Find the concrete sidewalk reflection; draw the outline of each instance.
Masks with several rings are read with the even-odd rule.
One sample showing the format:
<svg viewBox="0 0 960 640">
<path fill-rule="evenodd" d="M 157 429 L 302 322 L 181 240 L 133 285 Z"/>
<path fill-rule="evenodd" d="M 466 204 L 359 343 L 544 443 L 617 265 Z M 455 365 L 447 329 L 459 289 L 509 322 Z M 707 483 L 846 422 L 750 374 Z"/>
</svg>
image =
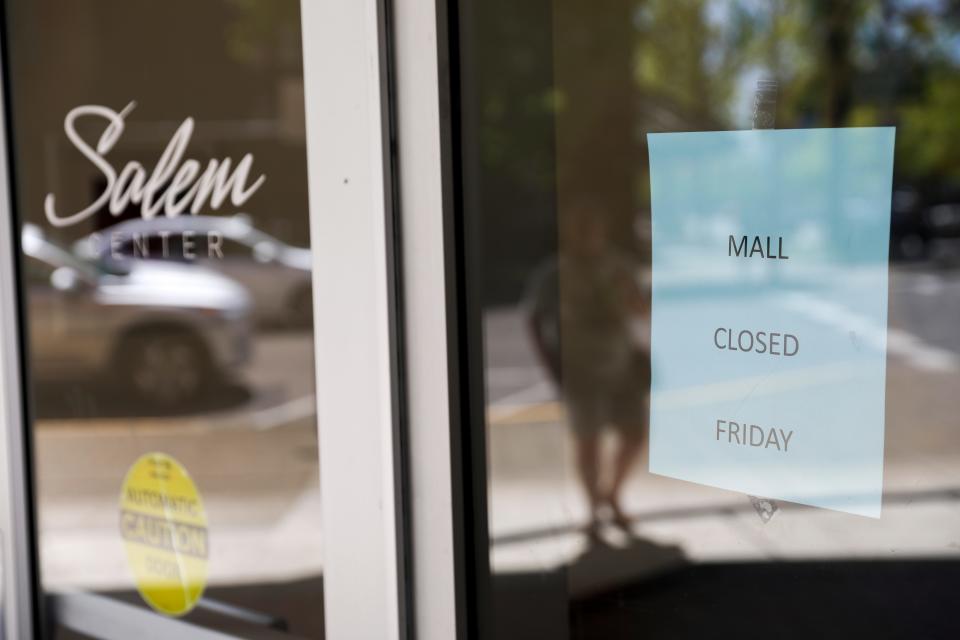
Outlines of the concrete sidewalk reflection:
<svg viewBox="0 0 960 640">
<path fill-rule="evenodd" d="M 960 545 L 954 533 L 960 529 L 960 446 L 954 433 L 959 406 L 957 368 L 931 365 L 960 359 L 960 343 L 953 323 L 960 308 L 960 278 L 956 274 L 894 267 L 890 275 L 890 329 L 893 346 L 888 356 L 886 412 L 886 442 L 883 513 L 880 521 L 789 504 L 766 526 L 759 520 L 744 495 L 651 475 L 643 462 L 625 487 L 624 508 L 633 518 L 633 535 L 665 548 L 679 547 L 690 563 L 811 559 L 927 558 L 960 557 Z M 564 423 L 565 413 L 557 394 L 538 367 L 523 332 L 520 311 L 505 308 L 490 312 L 485 319 L 487 342 L 489 513 L 492 568 L 499 573 L 550 571 L 573 564 L 585 548 L 582 528 L 588 520 L 573 466 L 573 449 Z"/>
<path fill-rule="evenodd" d="M 314 577 L 321 573 L 321 528 L 317 432 L 312 374 L 312 341 L 309 333 L 259 334 L 255 358 L 241 380 L 248 392 L 236 402 L 195 407 L 181 415 L 139 415 L 135 412 L 115 411 L 106 416 L 103 408 L 117 403 L 90 406 L 88 411 L 73 411 L 71 419 L 61 415 L 38 419 L 34 437 L 43 454 L 37 462 L 44 581 L 50 588 L 129 589 L 132 583 L 118 530 L 120 485 L 130 464 L 145 452 L 161 451 L 175 457 L 188 470 L 202 494 L 209 518 L 211 551 L 210 584 L 214 586 L 279 582 Z"/>
</svg>

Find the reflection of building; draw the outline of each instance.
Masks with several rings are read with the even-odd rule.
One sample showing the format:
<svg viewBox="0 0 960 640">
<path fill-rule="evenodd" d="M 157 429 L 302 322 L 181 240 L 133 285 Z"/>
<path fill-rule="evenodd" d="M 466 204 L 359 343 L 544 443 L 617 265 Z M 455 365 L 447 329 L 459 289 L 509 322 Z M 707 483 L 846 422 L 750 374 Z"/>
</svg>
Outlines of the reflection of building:
<svg viewBox="0 0 960 640">
<path fill-rule="evenodd" d="M 65 210 L 80 210 L 102 191 L 103 175 L 73 147 L 63 132 L 63 119 L 72 108 L 86 104 L 100 104 L 118 110 L 134 100 L 138 104 L 128 118 L 125 132 L 108 159 L 117 168 L 135 159 L 150 171 L 178 125 L 188 116 L 196 119 L 196 128 L 187 155 L 204 163 L 211 158 L 233 157 L 235 162 L 248 152 L 255 156 L 254 170 L 268 176 L 263 188 L 244 208 L 256 226 L 295 245 L 308 245 L 307 203 L 298 2 L 285 2 L 286 8 L 263 16 L 251 14 L 263 8 L 222 2 L 191 3 L 184 0 L 157 4 L 83 0 L 65 5 L 48 0 L 18 4 L 10 9 L 19 28 L 11 34 L 12 79 L 19 89 L 12 96 L 21 167 L 22 189 L 18 196 L 24 219 L 48 227 L 42 213 L 43 197 L 53 191 Z M 62 231 L 69 241 L 116 221 L 105 212 L 93 225 Z M 94 122 L 77 124 L 89 141 L 98 137 L 103 127 Z M 63 74 L 58 60 L 73 60 L 70 74 Z M 171 37 L 183 44 L 170 47 Z"/>
</svg>

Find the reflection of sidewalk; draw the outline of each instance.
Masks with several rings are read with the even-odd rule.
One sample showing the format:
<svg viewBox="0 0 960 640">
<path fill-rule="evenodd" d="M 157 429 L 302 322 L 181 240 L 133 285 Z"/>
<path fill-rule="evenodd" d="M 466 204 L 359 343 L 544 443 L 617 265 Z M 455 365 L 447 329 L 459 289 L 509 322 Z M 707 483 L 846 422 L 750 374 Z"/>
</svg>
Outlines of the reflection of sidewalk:
<svg viewBox="0 0 960 640">
<path fill-rule="evenodd" d="M 197 433 L 134 433 L 120 440 L 110 433 L 59 430 L 41 431 L 37 442 L 44 455 L 39 460 L 43 572 L 48 585 L 105 588 L 123 588 L 131 585 L 119 530 L 119 490 L 128 465 L 144 452 L 163 451 L 175 457 L 189 470 L 199 489 L 207 512 L 210 529 L 210 580 L 215 584 L 287 579 L 320 573 L 321 547 L 320 504 L 315 427 L 311 420 L 268 432 L 236 431 Z"/>
<path fill-rule="evenodd" d="M 625 498 L 629 512 L 635 517 L 635 533 L 656 543 L 679 545 L 692 561 L 769 560 L 832 558 L 922 557 L 960 554 L 954 531 L 960 530 L 960 444 L 953 428 L 960 411 L 956 374 L 920 371 L 892 357 L 888 365 L 886 452 L 883 514 L 880 521 L 794 505 L 782 505 L 782 512 L 764 526 L 744 495 L 648 474 L 644 460 L 628 486 Z M 572 463 L 574 450 L 563 421 L 563 406 L 552 398 L 526 405 L 494 406 L 487 412 L 494 419 L 489 429 L 490 513 L 494 568 L 501 571 L 545 570 L 566 564 L 582 550 L 583 537 L 579 531 L 587 516 Z"/>
<path fill-rule="evenodd" d="M 246 375 L 253 398 L 243 404 L 205 413 L 160 417 L 100 417 L 41 420 L 35 433 L 37 456 L 43 573 L 48 587 L 132 588 L 119 530 L 119 491 L 128 468 L 143 453 L 159 451 L 173 456 L 188 470 L 199 488 L 208 516 L 210 531 L 210 584 L 279 581 L 320 574 L 322 538 L 315 410 L 313 397 L 311 340 L 309 334 L 275 334 L 259 337 L 255 359 Z"/>
</svg>

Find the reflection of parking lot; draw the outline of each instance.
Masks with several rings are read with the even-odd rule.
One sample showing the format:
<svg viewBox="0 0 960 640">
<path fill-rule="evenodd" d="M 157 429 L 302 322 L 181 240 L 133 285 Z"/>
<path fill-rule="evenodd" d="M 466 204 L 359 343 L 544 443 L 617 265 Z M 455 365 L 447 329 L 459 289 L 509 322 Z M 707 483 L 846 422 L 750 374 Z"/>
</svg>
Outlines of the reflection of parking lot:
<svg viewBox="0 0 960 640">
<path fill-rule="evenodd" d="M 959 552 L 953 532 L 960 526 L 960 514 L 956 507 L 960 498 L 960 454 L 955 433 L 960 400 L 956 393 L 960 372 L 960 345 L 957 341 L 956 322 L 960 308 L 960 273 L 914 268 L 891 271 L 886 404 L 886 438 L 883 516 L 878 520 L 782 503 L 781 514 L 764 526 L 744 495 L 657 476 L 638 469 L 626 488 L 625 503 L 635 521 L 634 533 L 657 544 L 678 546 L 693 560 L 709 561 L 832 558 L 921 557 L 954 556 Z M 522 314 L 517 309 L 500 309 L 486 317 L 489 404 L 490 519 L 493 567 L 501 571 L 541 570 L 568 562 L 582 550 L 583 538 L 578 529 L 587 522 L 587 511 L 574 468 L 574 449 L 566 426 L 563 406 L 537 366 L 526 340 Z M 818 308 L 809 303 L 804 309 L 813 319 Z M 832 308 L 823 321 L 836 317 L 841 310 Z"/>
<path fill-rule="evenodd" d="M 212 579 L 214 583 L 284 580 L 320 571 L 319 502 L 313 391 L 312 340 L 303 332 L 259 335 L 252 361 L 243 374 L 246 386 L 227 389 L 219 401 L 182 416 L 132 417 L 128 415 L 81 419 L 43 418 L 37 428 L 45 575 L 51 584 L 130 587 L 117 527 L 118 491 L 127 468 L 143 451 L 163 451 L 179 459 L 193 475 L 206 501 L 211 523 Z M 679 545 L 688 557 L 700 560 L 947 555 L 958 553 L 953 533 L 960 525 L 956 506 L 960 480 L 955 430 L 960 399 L 955 392 L 960 371 L 960 349 L 954 325 L 960 299 L 960 277 L 950 272 L 900 270 L 891 276 L 884 516 L 880 521 L 789 505 L 770 524 L 762 525 L 745 496 L 637 472 L 625 496 L 639 535 L 658 543 Z M 518 570 L 567 561 L 579 548 L 581 537 L 574 531 L 587 517 L 572 465 L 572 447 L 555 394 L 535 362 L 525 336 L 520 313 L 503 309 L 488 316 L 490 420 L 490 518 L 495 567 Z"/>
<path fill-rule="evenodd" d="M 120 410 L 105 417 L 72 418 L 48 417 L 38 420 L 36 434 L 45 581 L 55 586 L 80 585 L 102 588 L 130 586 L 118 525 L 118 495 L 128 466 L 144 452 L 159 451 L 172 455 L 187 468 L 200 489 L 209 514 L 211 535 L 211 583 L 281 580 L 318 573 L 320 557 L 317 445 L 313 391 L 313 347 L 310 333 L 263 334 L 256 339 L 254 359 L 243 373 L 240 385 L 224 389 L 218 399 L 190 414 L 144 417 Z M 83 415 L 76 404 L 92 397 L 75 389 L 61 401 L 75 404 L 69 413 Z M 259 560 L 269 556 L 269 566 Z"/>
</svg>

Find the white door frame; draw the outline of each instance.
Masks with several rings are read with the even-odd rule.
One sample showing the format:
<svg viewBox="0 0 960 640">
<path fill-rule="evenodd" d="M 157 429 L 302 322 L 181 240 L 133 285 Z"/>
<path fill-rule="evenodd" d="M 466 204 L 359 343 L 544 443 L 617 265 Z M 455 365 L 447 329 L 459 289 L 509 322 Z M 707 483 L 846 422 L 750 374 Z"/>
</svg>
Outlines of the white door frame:
<svg viewBox="0 0 960 640">
<path fill-rule="evenodd" d="M 488 564 L 485 521 L 484 412 L 482 393 L 481 330 L 476 300 L 467 295 L 464 265 L 476 257 L 457 240 L 473 231 L 463 228 L 462 191 L 458 188 L 460 119 L 469 117 L 457 100 L 462 87 L 457 84 L 464 52 L 460 51 L 462 17 L 455 14 L 457 3 L 449 0 L 393 0 L 394 57 L 404 284 L 406 389 L 411 535 L 412 611 L 418 640 L 445 640 L 481 637 L 489 621 L 480 619 Z"/>
<path fill-rule="evenodd" d="M 476 621 L 470 619 L 469 556 L 487 549 L 471 549 L 464 522 L 470 490 L 465 488 L 466 466 L 467 414 L 477 410 L 466 406 L 466 358 L 460 347 L 462 286 L 457 282 L 456 203 L 454 180 L 451 67 L 450 24 L 446 0 L 391 0 L 386 11 L 384 0 L 302 0 L 314 271 L 322 487 L 349 484 L 362 468 L 364 481 L 353 494 L 324 491 L 325 591 L 328 638 L 391 638 L 394 628 L 420 640 L 453 640 L 474 637 Z M 388 320 L 402 349 L 402 367 L 393 366 L 393 385 L 387 377 L 400 345 L 390 345 Z M 391 524 L 408 521 L 408 542 L 391 536 Z M 384 609 L 388 616 L 372 615 L 371 603 L 400 603 L 400 610 Z M 358 567 L 356 554 L 379 554 L 380 564 Z M 385 308 L 391 295 L 397 296 L 402 275 L 402 307 Z M 377 450 L 380 467 L 372 456 L 354 465 L 356 455 Z M 362 355 L 348 379 L 344 374 L 345 362 Z M 402 412 L 389 403 L 391 391 L 404 399 Z M 396 189 L 395 211 L 383 210 Z M 358 434 L 360 415 L 371 431 Z M 358 536 L 356 523 L 363 522 L 369 532 Z M 356 496 L 363 495 L 367 508 L 358 510 Z M 343 389 L 324 397 L 324 389 L 338 389 Z M 364 310 L 376 311 L 361 322 Z M 358 402 L 370 403 L 358 413 Z M 395 176 L 384 167 L 396 165 Z M 396 485 L 406 480 L 406 492 Z M 411 609 L 405 621 L 404 603 Z"/>
<path fill-rule="evenodd" d="M 327 637 L 397 640 L 407 635 L 403 523 L 402 428 L 398 275 L 394 267 L 393 191 L 391 182 L 390 127 L 384 4 L 379 0 L 301 0 L 304 53 L 304 70 L 315 328 L 316 375 L 324 548 L 324 610 Z"/>
<path fill-rule="evenodd" d="M 398 141 L 404 287 L 406 379 L 410 465 L 410 515 L 412 532 L 413 613 L 418 640 L 449 640 L 463 636 L 462 597 L 464 593 L 458 582 L 458 541 L 454 524 L 457 491 L 454 482 L 452 424 L 457 423 L 449 373 L 455 373 L 452 332 L 454 284 L 450 279 L 448 241 L 451 230 L 443 212 L 449 210 L 449 189 L 444 190 L 443 132 L 441 118 L 441 61 L 439 57 L 443 40 L 443 16 L 438 14 L 438 0 L 395 0 L 393 4 L 394 52 Z"/>
<path fill-rule="evenodd" d="M 5 639 L 38 637 L 41 616 L 33 510 L 31 500 L 32 478 L 30 432 L 26 425 L 21 368 L 22 348 L 19 326 L 22 319 L 21 297 L 18 293 L 17 264 L 20 242 L 13 212 L 12 192 L 10 184 L 12 150 L 8 133 L 9 114 L 7 109 L 3 33 L 0 33 L 0 421 L 0 549 L 0 612 L 2 619 L 0 631 Z"/>
</svg>

